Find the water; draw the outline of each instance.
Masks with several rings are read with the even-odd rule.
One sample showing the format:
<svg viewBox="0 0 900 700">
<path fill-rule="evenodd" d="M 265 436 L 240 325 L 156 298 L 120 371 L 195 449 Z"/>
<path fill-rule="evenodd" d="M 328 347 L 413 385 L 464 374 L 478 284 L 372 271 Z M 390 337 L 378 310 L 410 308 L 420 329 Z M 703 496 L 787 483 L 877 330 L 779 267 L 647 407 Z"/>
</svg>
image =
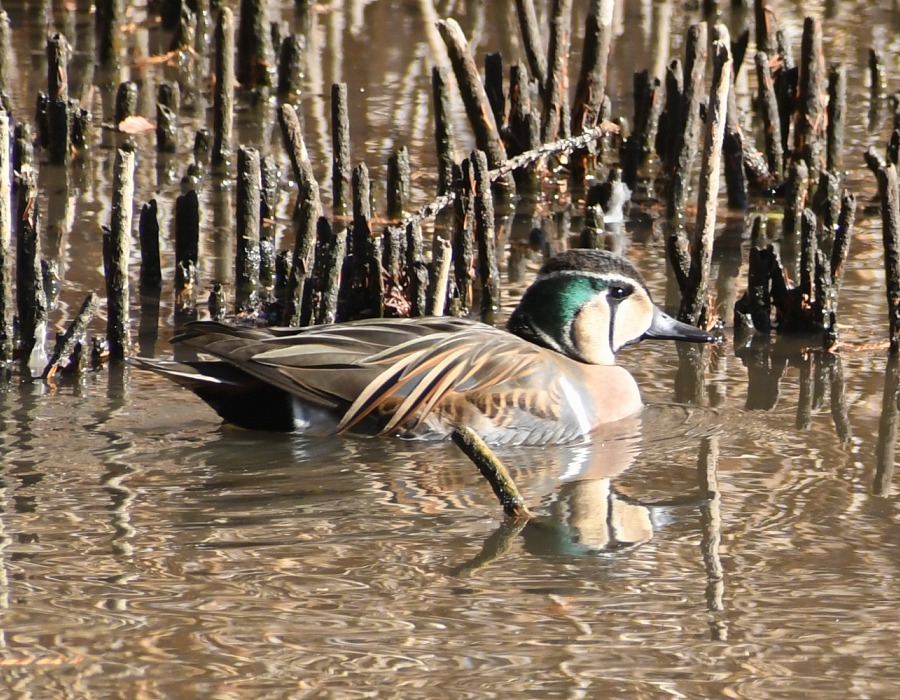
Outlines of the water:
<svg viewBox="0 0 900 700">
<path fill-rule="evenodd" d="M 870 133 L 862 79 L 869 45 L 892 56 L 894 13 L 867 3 L 824 4 L 828 59 L 848 62 L 852 95 L 847 147 L 848 179 L 862 204 L 841 298 L 842 350 L 831 356 L 784 338 L 746 350 L 727 342 L 705 351 L 699 376 L 671 343 L 647 343 L 620 354 L 650 405 L 644 414 L 586 447 L 500 450 L 537 519 L 523 526 L 505 522 L 487 484 L 453 445 L 254 434 L 223 427 L 201 401 L 145 372 L 104 370 L 50 387 L 16 381 L 0 386 L 0 696 L 23 698 L 486 697 L 893 697 L 897 694 L 898 514 L 890 423 L 898 402 L 884 350 L 870 346 L 886 337 L 880 231 L 873 180 L 861 166 L 864 147 L 885 142 L 887 124 Z M 350 83 L 354 160 L 365 157 L 378 183 L 390 150 L 405 142 L 411 148 L 415 205 L 427 202 L 435 185 L 428 101 L 431 54 L 419 3 L 330 3 L 312 13 L 304 129 L 325 196 L 329 196 L 328 86 L 336 79 Z M 54 167 L 41 169 L 44 255 L 59 261 L 64 291 L 51 323 L 62 329 L 89 289 L 103 290 L 99 230 L 108 221 L 114 136 L 105 131 L 65 179 Z M 110 94 L 84 48 L 93 19 L 77 7 L 4 2 L 14 29 L 17 81 L 12 96 L 14 114 L 32 115 L 35 91 L 45 86 L 42 46 L 47 17 L 71 34 L 76 49 L 69 74 L 101 123 L 111 111 Z M 166 233 L 195 129 L 204 122 L 209 96 L 205 87 L 187 94 L 181 155 L 156 161 L 151 134 L 139 136 L 137 202 L 157 196 Z M 616 39 L 611 74 L 615 109 L 629 113 L 631 71 L 661 60 L 648 3 L 624 3 L 625 36 Z M 202 283 L 231 278 L 232 192 L 212 177 L 198 185 L 205 210 Z M 181 76 L 175 66 L 143 60 L 164 50 L 168 40 L 137 6 L 128 62 L 114 77 L 141 82 L 142 112 L 150 117 L 157 84 Z M 505 3 L 466 4 L 453 10 L 479 47 L 518 57 L 514 15 Z M 668 297 L 662 238 L 636 216 L 617 243 L 642 268 L 657 299 Z M 726 314 L 744 281 L 731 279 L 748 244 L 742 221 L 729 218 L 717 248 L 719 310 Z M 279 139 L 271 106 L 240 103 L 238 137 L 281 155 Z M 169 357 L 173 328 L 171 291 L 164 289 L 158 331 L 141 336 L 141 351 Z M 672 9 L 670 56 L 681 55 L 680 31 L 697 17 L 678 5 Z M 772 3 L 799 43 L 800 9 L 793 3 Z M 280 198 L 276 233 L 289 246 L 290 195 Z M 295 23 L 293 5 L 272 3 L 271 16 Z M 536 259 L 523 280 L 509 283 L 512 301 L 533 272 Z M 458 134 L 467 139 L 464 117 L 458 113 Z"/>
</svg>

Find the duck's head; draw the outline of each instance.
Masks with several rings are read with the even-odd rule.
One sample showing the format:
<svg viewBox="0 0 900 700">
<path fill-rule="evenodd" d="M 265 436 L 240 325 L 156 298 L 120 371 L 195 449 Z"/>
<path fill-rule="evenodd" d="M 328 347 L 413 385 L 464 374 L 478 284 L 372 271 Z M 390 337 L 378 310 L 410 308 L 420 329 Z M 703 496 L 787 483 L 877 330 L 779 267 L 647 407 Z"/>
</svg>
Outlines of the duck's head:
<svg viewBox="0 0 900 700">
<path fill-rule="evenodd" d="M 520 337 L 585 363 L 608 365 L 614 364 L 616 351 L 627 345 L 645 339 L 665 339 L 695 342 L 714 342 L 716 337 L 703 330 L 676 320 L 654 305 L 644 281 L 635 267 L 625 259 L 602 250 L 574 249 L 555 256 L 543 266 L 534 282 L 526 291 L 508 323 L 508 330 Z"/>
</svg>

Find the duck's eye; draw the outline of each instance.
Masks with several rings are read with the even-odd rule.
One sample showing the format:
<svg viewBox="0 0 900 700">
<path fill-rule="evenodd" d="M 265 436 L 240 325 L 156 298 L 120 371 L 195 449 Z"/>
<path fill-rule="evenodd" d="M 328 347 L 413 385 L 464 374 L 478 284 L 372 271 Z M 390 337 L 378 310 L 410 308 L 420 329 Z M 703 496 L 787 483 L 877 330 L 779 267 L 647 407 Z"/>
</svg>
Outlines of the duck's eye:
<svg viewBox="0 0 900 700">
<path fill-rule="evenodd" d="M 618 300 L 624 299 L 626 297 L 630 294 L 632 290 L 629 287 L 615 285 L 610 287 L 609 286 L 608 295 L 611 299 Z"/>
</svg>

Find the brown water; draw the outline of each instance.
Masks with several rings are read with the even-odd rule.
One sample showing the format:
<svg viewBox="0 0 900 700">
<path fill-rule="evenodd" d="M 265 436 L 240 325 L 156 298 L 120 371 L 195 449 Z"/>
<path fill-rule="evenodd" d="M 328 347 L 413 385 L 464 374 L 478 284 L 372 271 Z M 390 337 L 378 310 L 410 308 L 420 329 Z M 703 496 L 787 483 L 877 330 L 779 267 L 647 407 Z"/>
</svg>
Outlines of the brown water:
<svg viewBox="0 0 900 700">
<path fill-rule="evenodd" d="M 803 11 L 824 13 L 829 60 L 848 63 L 852 98 L 846 158 L 861 207 L 841 300 L 842 337 L 854 345 L 829 356 L 783 340 L 738 353 L 730 340 L 705 352 L 699 378 L 672 345 L 650 342 L 622 353 L 620 361 L 635 374 L 649 407 L 640 418 L 589 446 L 500 451 L 539 518 L 522 529 L 504 522 L 489 489 L 468 461 L 451 445 L 341 439 L 311 440 L 228 430 L 193 396 L 146 373 L 103 371 L 51 388 L 15 380 L 0 390 L 0 696 L 23 698 L 489 697 L 895 697 L 900 687 L 897 622 L 900 531 L 890 420 L 897 408 L 884 352 L 855 346 L 886 337 L 879 219 L 869 206 L 876 187 L 861 165 L 865 146 L 885 143 L 887 124 L 869 132 L 865 65 L 870 45 L 882 51 L 891 70 L 898 16 L 874 3 L 772 3 L 798 46 Z M 354 160 L 365 158 L 379 184 L 389 152 L 406 143 L 412 152 L 415 205 L 426 203 L 434 189 L 429 74 L 434 59 L 420 2 L 323 3 L 311 17 L 304 109 L 306 137 L 326 198 L 329 193 L 329 85 L 343 79 L 350 85 Z M 92 72 L 91 16 L 69 5 L 7 2 L 15 39 L 14 115 L 31 119 L 36 91 L 45 87 L 45 23 L 66 31 L 76 48 L 69 74 L 73 94 L 90 102 L 96 125 L 109 118 L 115 83 L 130 78 L 141 82 L 141 112 L 151 117 L 158 82 L 182 78 L 185 98 L 181 155 L 157 161 L 152 134 L 139 136 L 137 203 L 157 196 L 166 233 L 194 132 L 206 122 L 208 63 L 198 59 L 195 73 L 146 59 L 165 50 L 168 39 L 137 6 L 126 41 L 129 61 L 112 76 Z M 103 290 L 99 226 L 108 222 L 114 136 L 105 131 L 72 169 L 41 168 L 44 253 L 60 263 L 64 291 L 52 323 L 63 328 L 89 289 Z M 630 115 L 631 72 L 667 60 L 653 38 L 663 25 L 673 28 L 668 53 L 680 56 L 682 30 L 698 16 L 664 3 L 626 2 L 610 70 L 615 109 Z M 213 279 L 231 279 L 232 190 L 208 177 L 199 184 L 204 216 L 203 297 Z M 439 3 L 438 14 L 458 16 L 480 51 L 502 50 L 507 60 L 520 57 L 512 3 Z M 667 296 L 661 235 L 636 213 L 615 243 L 640 265 L 658 299 Z M 744 283 L 735 276 L 748 238 L 735 218 L 722 221 L 716 289 L 724 312 Z M 253 108 L 239 102 L 239 141 L 271 150 L 287 174 L 271 103 Z M 171 356 L 172 294 L 165 288 L 157 338 L 142 336 L 141 351 Z M 279 237 L 288 246 L 289 190 L 280 197 Z M 272 3 L 271 17 L 295 23 L 292 3 Z M 528 233 L 532 215 L 515 216 L 510 236 Z M 576 3 L 576 51 L 583 28 L 583 3 Z M 458 133 L 468 150 L 465 118 L 457 111 Z M 167 234 L 164 243 L 170 273 L 172 244 Z M 735 30 L 745 19 L 726 16 Z"/>
</svg>

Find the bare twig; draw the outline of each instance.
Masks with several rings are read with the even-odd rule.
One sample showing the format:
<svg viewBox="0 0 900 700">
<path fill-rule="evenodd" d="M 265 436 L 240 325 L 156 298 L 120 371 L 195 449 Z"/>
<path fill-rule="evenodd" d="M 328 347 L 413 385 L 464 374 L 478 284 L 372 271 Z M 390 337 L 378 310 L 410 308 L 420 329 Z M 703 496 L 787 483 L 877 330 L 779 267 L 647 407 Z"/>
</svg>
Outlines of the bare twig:
<svg viewBox="0 0 900 700">
<path fill-rule="evenodd" d="M 529 519 L 533 517 L 507 469 L 475 431 L 468 427 L 459 427 L 454 430 L 451 436 L 453 441 L 478 468 L 482 475 L 488 480 L 506 515 L 514 519 L 522 518 Z"/>
</svg>

